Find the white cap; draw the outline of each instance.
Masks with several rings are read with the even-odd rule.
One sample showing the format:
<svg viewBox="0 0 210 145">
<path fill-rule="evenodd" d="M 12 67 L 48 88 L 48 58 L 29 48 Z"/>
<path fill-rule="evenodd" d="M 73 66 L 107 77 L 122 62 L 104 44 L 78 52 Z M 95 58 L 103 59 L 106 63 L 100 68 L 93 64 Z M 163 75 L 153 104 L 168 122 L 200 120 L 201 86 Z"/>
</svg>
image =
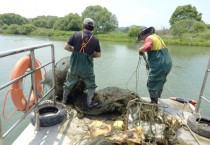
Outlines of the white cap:
<svg viewBox="0 0 210 145">
<path fill-rule="evenodd" d="M 90 18 L 85 18 L 83 22 L 83 24 L 87 25 L 94 26 L 94 20 Z"/>
</svg>

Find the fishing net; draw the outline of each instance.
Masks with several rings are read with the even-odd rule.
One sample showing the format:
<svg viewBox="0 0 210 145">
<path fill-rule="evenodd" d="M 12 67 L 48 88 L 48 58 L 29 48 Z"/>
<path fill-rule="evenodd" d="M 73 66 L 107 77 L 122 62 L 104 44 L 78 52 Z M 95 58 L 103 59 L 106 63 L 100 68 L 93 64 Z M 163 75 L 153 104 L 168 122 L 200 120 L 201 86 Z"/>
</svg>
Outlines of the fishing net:
<svg viewBox="0 0 210 145">
<path fill-rule="evenodd" d="M 135 92 L 115 87 L 108 87 L 100 90 L 96 92 L 93 99 L 95 99 L 100 102 L 100 108 L 91 109 L 87 109 L 86 102 L 87 96 L 86 87 L 84 83 L 85 82 L 79 81 L 78 82 L 73 88 L 70 93 L 69 93 L 67 102 L 74 105 L 78 111 L 82 113 L 96 115 L 108 112 L 116 112 L 116 111 L 121 113 L 124 111 L 125 113 L 127 103 L 131 100 L 140 97 Z M 66 79 L 66 76 L 70 67 L 70 57 L 65 57 L 61 59 L 56 63 L 55 72 L 55 95 L 61 100 L 63 97 L 63 86 Z M 46 90 L 52 87 L 52 70 L 49 70 L 46 74 L 45 79 L 43 82 L 45 90 Z M 49 99 L 53 97 L 51 93 Z"/>
<path fill-rule="evenodd" d="M 116 139 L 119 139 L 120 142 L 126 141 L 130 141 L 126 138 L 126 140 L 122 140 L 125 135 L 131 135 L 130 131 L 126 134 L 126 130 L 131 130 L 137 128 L 141 126 L 144 127 L 144 136 L 146 137 L 138 137 L 138 139 L 142 138 L 141 142 L 146 145 L 149 144 L 160 144 L 166 142 L 162 140 L 167 140 L 167 144 L 174 144 L 178 145 L 179 143 L 176 136 L 176 132 L 180 125 L 175 118 L 171 117 L 165 118 L 164 114 L 159 114 L 160 111 L 159 106 L 151 104 L 142 100 L 137 93 L 129 90 L 116 87 L 108 87 L 95 92 L 94 99 L 100 102 L 100 107 L 89 110 L 86 106 L 86 100 L 87 96 L 86 89 L 84 82 L 80 81 L 73 87 L 67 99 L 71 102 L 78 112 L 87 115 L 96 115 L 103 114 L 102 117 L 105 116 L 106 121 L 110 115 L 111 116 L 110 112 L 118 112 L 118 116 L 116 118 L 123 121 L 125 126 L 122 134 L 114 134 L 118 136 L 113 139 L 108 138 L 99 136 L 99 137 L 94 138 L 90 144 L 99 145 L 109 145 L 117 144 Z M 55 72 L 55 95 L 62 98 L 63 92 L 63 86 L 66 79 L 66 76 L 70 67 L 70 57 L 65 57 L 60 60 L 56 63 Z M 45 87 L 52 87 L 52 70 L 49 70 L 46 74 L 45 81 L 44 79 L 43 83 Z M 132 143 L 136 143 L 137 140 L 132 140 Z M 108 112 L 108 116 L 103 115 Z M 112 121 L 115 118 L 111 117 Z M 160 135 L 160 137 L 157 136 Z"/>
<path fill-rule="evenodd" d="M 81 92 L 74 96 L 72 96 L 74 104 L 78 111 L 83 113 L 88 114 L 96 115 L 109 112 L 117 112 L 121 114 L 125 113 L 126 111 L 126 106 L 130 100 L 137 98 L 139 98 L 138 94 L 135 93 L 135 92 L 120 88 L 116 87 L 106 87 L 108 88 L 104 88 L 97 91 L 93 99 L 98 100 L 96 101 L 100 102 L 100 106 L 101 107 L 90 110 L 87 109 L 85 103 L 86 105 L 86 98 L 87 94 L 85 93 L 82 94 Z M 78 90 L 77 92 L 79 92 Z"/>
<path fill-rule="evenodd" d="M 63 93 L 63 85 L 66 79 L 66 76 L 68 71 L 70 67 L 70 57 L 65 57 L 61 59 L 54 65 L 56 65 L 55 70 L 55 94 L 57 97 L 62 99 Z M 43 82 L 44 86 L 44 90 L 48 90 L 47 89 L 52 87 L 52 69 L 50 70 L 46 73 L 45 78 Z M 53 97 L 52 95 L 49 97 Z"/>
<path fill-rule="evenodd" d="M 180 143 L 177 138 L 176 131 L 180 128 L 182 124 L 180 119 L 173 115 L 167 115 L 164 111 L 165 106 L 154 104 L 153 104 L 146 102 L 141 102 L 136 99 L 134 99 L 129 102 L 127 106 L 126 123 L 126 129 L 130 129 L 135 127 L 136 126 L 142 126 L 145 134 L 145 137 L 144 144 L 151 143 L 155 144 L 164 143 L 171 145 L 176 145 L 180 144 Z"/>
</svg>

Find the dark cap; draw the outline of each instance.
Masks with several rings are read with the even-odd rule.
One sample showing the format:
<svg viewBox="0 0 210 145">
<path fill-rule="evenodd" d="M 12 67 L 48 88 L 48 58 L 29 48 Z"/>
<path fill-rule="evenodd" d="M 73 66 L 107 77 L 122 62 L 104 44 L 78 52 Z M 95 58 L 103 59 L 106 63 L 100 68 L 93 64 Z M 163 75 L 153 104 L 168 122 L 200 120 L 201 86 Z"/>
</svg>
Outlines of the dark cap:
<svg viewBox="0 0 210 145">
<path fill-rule="evenodd" d="M 138 38 L 138 40 L 142 40 L 143 36 L 150 34 L 156 33 L 155 32 L 155 28 L 153 27 L 148 27 L 150 28 L 146 28 L 140 32 L 141 33 L 137 36 Z"/>
</svg>

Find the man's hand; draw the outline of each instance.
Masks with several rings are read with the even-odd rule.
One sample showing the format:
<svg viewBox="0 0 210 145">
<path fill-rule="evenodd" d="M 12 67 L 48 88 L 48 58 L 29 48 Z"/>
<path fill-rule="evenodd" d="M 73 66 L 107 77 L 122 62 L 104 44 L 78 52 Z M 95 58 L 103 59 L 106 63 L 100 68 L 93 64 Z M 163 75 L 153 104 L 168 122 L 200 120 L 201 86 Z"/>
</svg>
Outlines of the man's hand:
<svg viewBox="0 0 210 145">
<path fill-rule="evenodd" d="M 72 50 L 73 52 L 73 49 L 71 45 L 67 44 L 66 44 L 64 48 L 66 50 L 71 52 Z"/>
<path fill-rule="evenodd" d="M 139 55 L 143 56 L 144 54 L 144 52 L 140 52 L 139 50 Z"/>
<path fill-rule="evenodd" d="M 98 52 L 94 51 L 93 57 L 96 58 L 101 56 L 101 52 Z"/>
<path fill-rule="evenodd" d="M 140 47 L 138 51 L 139 51 L 139 55 L 143 56 L 144 54 L 144 47 Z"/>
</svg>

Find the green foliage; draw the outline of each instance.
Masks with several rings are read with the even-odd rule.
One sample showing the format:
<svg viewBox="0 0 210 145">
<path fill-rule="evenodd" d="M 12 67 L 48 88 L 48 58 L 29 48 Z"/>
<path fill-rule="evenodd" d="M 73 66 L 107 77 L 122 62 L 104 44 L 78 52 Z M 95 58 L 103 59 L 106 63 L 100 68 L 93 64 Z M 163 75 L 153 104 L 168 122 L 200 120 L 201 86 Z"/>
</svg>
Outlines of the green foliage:
<svg viewBox="0 0 210 145">
<path fill-rule="evenodd" d="M 204 32 L 207 28 L 206 24 L 204 22 L 198 21 L 194 21 L 194 23 L 192 27 L 193 29 L 193 33 Z"/>
<path fill-rule="evenodd" d="M 210 28 L 210 24 L 206 24 L 206 26 L 209 30 Z"/>
<path fill-rule="evenodd" d="M 56 21 L 60 19 L 56 16 L 38 16 L 36 17 L 31 20 L 34 25 L 39 28 L 43 28 L 52 29 Z"/>
<path fill-rule="evenodd" d="M 117 17 L 110 12 L 104 7 L 102 7 L 98 5 L 94 6 L 90 6 L 85 9 L 82 13 L 82 17 L 83 19 L 88 17 L 93 19 L 95 23 L 95 24 L 94 28 L 96 33 L 107 33 L 113 31 L 115 31 L 117 27 L 118 29 L 118 24 Z"/>
<path fill-rule="evenodd" d="M 48 22 L 46 20 L 42 19 L 37 19 L 39 20 L 34 20 L 33 23 L 33 25 L 39 28 L 48 28 L 48 24 L 47 26 Z"/>
<path fill-rule="evenodd" d="M 120 42 L 134 42 L 135 40 L 134 38 L 128 37 L 128 34 L 127 33 L 119 32 L 108 32 L 110 33 L 102 34 L 97 34 L 96 37 L 100 40 L 105 41 Z"/>
<path fill-rule="evenodd" d="M 183 20 L 190 19 L 194 19 L 198 21 L 201 21 L 202 17 L 202 13 L 199 13 L 196 8 L 197 7 L 193 7 L 190 5 L 186 5 L 182 6 L 178 6 L 174 12 L 173 13 L 169 21 L 169 22 L 171 26 L 177 22 Z"/>
<path fill-rule="evenodd" d="M 67 31 L 61 31 L 50 29 L 37 29 L 31 33 L 30 34 L 30 35 L 41 36 L 45 36 L 50 37 L 57 40 L 67 40 L 68 36 L 69 38 L 73 32 Z"/>
<path fill-rule="evenodd" d="M 11 24 L 10 26 L 6 26 L 5 24 L 5 29 L 2 30 L 6 30 L 3 32 L 10 34 L 16 34 L 27 35 L 31 33 L 32 31 L 36 30 L 36 27 L 35 26 L 31 24 L 27 24 L 21 25 Z"/>
<path fill-rule="evenodd" d="M 140 33 L 141 29 L 140 26 L 136 26 L 129 28 L 128 32 L 128 36 L 131 37 L 138 37 L 136 36 Z"/>
<path fill-rule="evenodd" d="M 53 29 L 53 27 L 57 20 L 58 22 L 59 18 L 60 17 L 54 16 L 48 16 L 48 22 L 47 20 L 48 29 Z"/>
<path fill-rule="evenodd" d="M 18 15 L 10 13 L 4 14 L 0 14 L 0 33 L 18 34 L 25 35 L 32 35 L 50 37 L 51 39 L 62 40 L 67 40 L 74 31 L 82 30 L 82 20 L 86 17 L 94 18 L 95 22 L 96 37 L 103 41 L 123 42 L 127 42 L 136 43 L 134 38 L 140 31 L 140 27 L 126 27 L 113 32 L 118 26 L 117 18 L 105 8 L 98 6 L 91 6 L 86 8 L 81 17 L 77 14 L 69 14 L 64 17 L 60 18 L 53 16 L 40 16 L 31 19 L 27 19 Z M 210 46 L 210 24 L 205 24 L 201 21 L 201 13 L 198 21 L 194 18 L 187 19 L 187 16 L 180 15 L 179 19 L 172 25 L 170 30 L 166 29 L 156 31 L 158 35 L 161 35 L 166 44 L 176 45 L 199 46 Z M 170 34 L 172 33 L 179 37 L 174 37 Z M 182 13 L 188 13 L 188 11 L 184 12 Z"/>
<path fill-rule="evenodd" d="M 206 23 L 204 23 L 200 21 L 186 19 L 186 20 L 177 21 L 176 23 L 171 26 L 171 30 L 174 36 L 176 36 L 181 37 L 183 34 L 188 33 L 202 32 L 206 30 L 207 28 L 205 24 Z"/>
<path fill-rule="evenodd" d="M 20 26 L 16 24 L 12 24 L 10 25 L 9 25 L 7 30 L 6 33 L 13 34 L 18 34 L 18 30 Z"/>
<path fill-rule="evenodd" d="M 8 25 L 4 24 L 5 25 L 1 26 L 1 29 L 5 30 L 8 29 Z"/>
<path fill-rule="evenodd" d="M 33 31 L 37 29 L 36 28 L 33 24 L 24 24 L 26 25 L 21 25 L 18 29 L 18 34 L 28 35 L 29 34 Z"/>
<path fill-rule="evenodd" d="M 198 33 L 196 36 L 196 37 L 201 38 L 205 40 L 210 40 L 210 30 L 209 29 L 201 33 Z"/>
<path fill-rule="evenodd" d="M 65 17 L 61 18 L 57 21 L 55 23 L 53 28 L 56 30 L 71 31 L 77 31 L 82 29 L 82 22 L 81 17 L 77 14 L 69 13 L 71 14 L 66 15 Z"/>
<path fill-rule="evenodd" d="M 20 25 L 29 23 L 29 21 L 25 18 L 19 15 L 12 13 L 6 13 L 1 15 L 0 16 L 0 23 L 4 25 L 4 24 L 8 25 L 15 24 Z"/>
</svg>

